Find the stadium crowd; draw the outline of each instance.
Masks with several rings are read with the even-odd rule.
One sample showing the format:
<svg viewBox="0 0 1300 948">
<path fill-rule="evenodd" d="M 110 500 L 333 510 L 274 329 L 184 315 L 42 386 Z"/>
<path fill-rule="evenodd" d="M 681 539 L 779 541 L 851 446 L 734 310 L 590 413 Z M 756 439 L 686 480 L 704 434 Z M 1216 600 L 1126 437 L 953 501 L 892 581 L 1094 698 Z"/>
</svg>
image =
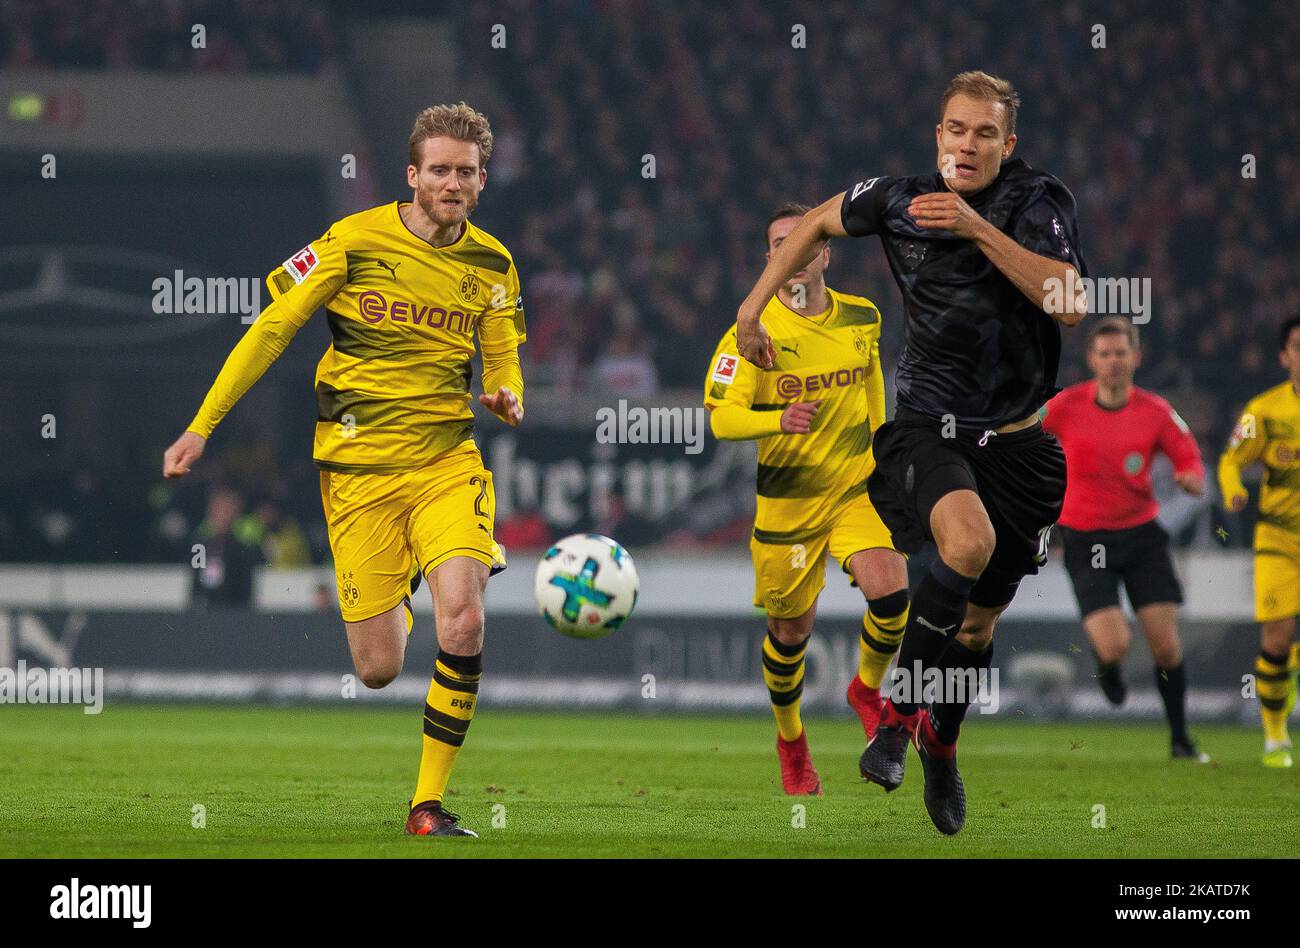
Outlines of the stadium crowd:
<svg viewBox="0 0 1300 948">
<path fill-rule="evenodd" d="M 510 247 L 520 265 L 529 319 L 528 385 L 645 398 L 667 388 L 699 389 L 711 351 L 762 266 L 764 222 L 771 208 L 790 198 L 815 203 L 866 177 L 931 169 L 937 100 L 949 75 L 979 67 L 1012 79 L 1022 95 L 1017 155 L 1060 176 L 1078 200 L 1083 246 L 1093 276 L 1151 279 L 1140 384 L 1167 397 L 1188 420 L 1208 460 L 1216 457 L 1244 400 L 1280 379 L 1273 337 L 1283 314 L 1300 310 L 1300 286 L 1291 256 L 1300 242 L 1299 110 L 1286 90 L 1300 88 L 1300 16 L 1289 0 L 1137 8 L 1118 1 L 1024 7 L 985 0 L 957 5 L 921 0 L 877 18 L 875 6 L 844 2 L 785 5 L 749 0 L 724 5 L 503 0 L 450 19 L 470 87 L 495 90 L 482 104 L 498 135 L 494 185 L 481 209 L 485 225 Z M 312 71 L 340 47 L 323 6 L 298 4 L 136 1 L 139 16 L 121 17 L 121 4 L 0 1 L 0 67 L 13 70 L 45 67 Z M 61 475 L 74 487 L 44 501 L 48 479 L 29 485 L 35 506 L 0 516 L 5 559 L 56 560 L 83 502 L 100 511 L 93 544 L 77 544 L 77 559 L 172 558 L 211 518 L 209 491 L 228 487 L 217 474 L 187 491 L 160 487 L 138 512 L 122 491 L 141 485 L 102 482 L 87 468 Z M 902 346 L 902 305 L 876 243 L 841 241 L 832 247 L 831 286 L 874 298 L 886 316 L 882 350 L 887 377 Z M 309 468 L 282 476 L 303 486 L 265 500 L 250 486 L 237 495 L 239 514 L 268 559 L 266 537 L 290 524 L 319 525 Z M 208 55 L 179 56 L 176 39 L 207 17 Z M 1084 377 L 1079 332 L 1068 340 L 1060 385 Z M 303 535 L 285 547 L 319 561 L 324 537 Z M 497 22 L 508 27 L 505 49 L 489 48 Z M 154 525 L 147 535 L 130 527 L 139 512 Z"/>
<path fill-rule="evenodd" d="M 0 70 L 22 70 L 55 68 L 160 70 L 174 72 L 315 72 L 334 55 L 336 35 L 327 6 L 302 0 L 285 0 L 271 4 L 245 0 L 0 0 Z"/>
<path fill-rule="evenodd" d="M 1199 435 L 1216 450 L 1244 398 L 1278 376 L 1273 339 L 1282 315 L 1300 309 L 1300 289 L 1290 257 L 1300 235 L 1300 159 L 1288 144 L 1300 131 L 1300 114 L 1283 90 L 1300 86 L 1300 17 L 1288 2 L 1180 4 L 1177 23 L 1121 3 L 1023 7 L 982 0 L 957 6 L 928 0 L 891 10 L 885 23 L 855 3 L 806 4 L 790 10 L 757 1 L 690 9 L 645 2 L 565 5 L 570 15 L 557 16 L 523 0 L 510 0 L 457 22 L 464 50 L 486 42 L 492 22 L 509 24 L 508 55 L 467 55 L 466 63 L 503 92 L 492 119 L 505 136 L 525 135 L 523 172 L 511 178 L 508 207 L 521 217 L 512 243 L 527 269 L 531 354 L 562 385 L 621 385 L 639 394 L 654 385 L 698 387 L 708 355 L 762 266 L 762 225 L 773 206 L 792 197 L 813 204 L 869 175 L 919 173 L 933 167 L 933 129 L 939 94 L 950 73 L 975 66 L 1012 78 L 1022 95 L 1018 155 L 1065 180 L 1077 198 L 1085 251 L 1094 276 L 1151 278 L 1153 299 L 1142 330 L 1147 361 L 1139 381 L 1188 404 Z M 886 314 L 886 369 L 902 344 L 900 304 L 883 256 L 870 242 L 832 247 L 831 285 L 873 296 Z M 1076 345 L 1065 362 L 1063 382 L 1079 380 L 1083 371 Z M 806 48 L 795 48 L 794 23 L 805 28 Z"/>
</svg>

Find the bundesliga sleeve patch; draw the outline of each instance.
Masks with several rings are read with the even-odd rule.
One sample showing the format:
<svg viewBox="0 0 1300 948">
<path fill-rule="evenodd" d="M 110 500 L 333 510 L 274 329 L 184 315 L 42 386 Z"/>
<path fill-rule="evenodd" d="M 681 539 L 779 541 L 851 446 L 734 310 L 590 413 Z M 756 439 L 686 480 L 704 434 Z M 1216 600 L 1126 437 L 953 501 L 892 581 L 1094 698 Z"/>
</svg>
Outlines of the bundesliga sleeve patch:
<svg viewBox="0 0 1300 948">
<path fill-rule="evenodd" d="M 1242 416 L 1238 423 L 1234 428 L 1229 443 L 1229 449 L 1233 450 L 1237 448 L 1248 438 L 1253 437 L 1254 433 L 1254 419 L 1252 415 L 1248 414 Z"/>
<path fill-rule="evenodd" d="M 319 263 L 319 258 L 310 244 L 286 260 L 283 264 L 283 269 L 291 275 L 297 284 L 301 284 Z"/>
<path fill-rule="evenodd" d="M 739 356 L 726 354 L 721 354 L 718 358 L 712 374 L 713 381 L 729 384 L 734 381 Z"/>
</svg>

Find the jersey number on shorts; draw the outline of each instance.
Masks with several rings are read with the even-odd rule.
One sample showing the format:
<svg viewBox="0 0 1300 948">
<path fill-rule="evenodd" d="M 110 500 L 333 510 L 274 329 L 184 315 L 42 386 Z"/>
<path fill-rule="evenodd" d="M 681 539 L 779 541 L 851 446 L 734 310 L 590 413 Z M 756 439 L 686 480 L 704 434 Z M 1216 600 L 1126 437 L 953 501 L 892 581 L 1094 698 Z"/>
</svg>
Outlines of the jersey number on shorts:
<svg viewBox="0 0 1300 948">
<path fill-rule="evenodd" d="M 487 517 L 486 507 L 487 499 L 487 482 L 486 478 L 476 475 L 471 477 L 469 481 L 470 485 L 477 485 L 479 488 L 479 494 L 475 500 L 474 505 L 475 514 L 480 517 Z"/>
</svg>

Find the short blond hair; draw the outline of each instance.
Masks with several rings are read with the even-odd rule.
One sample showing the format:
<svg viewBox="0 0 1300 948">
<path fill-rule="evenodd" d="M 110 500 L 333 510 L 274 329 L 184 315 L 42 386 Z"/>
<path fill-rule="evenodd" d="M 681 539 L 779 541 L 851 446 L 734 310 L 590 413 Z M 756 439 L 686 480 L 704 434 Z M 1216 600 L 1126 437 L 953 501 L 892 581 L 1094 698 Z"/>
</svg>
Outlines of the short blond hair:
<svg viewBox="0 0 1300 948">
<path fill-rule="evenodd" d="M 410 164 L 419 168 L 421 144 L 428 139 L 442 136 L 477 144 L 480 156 L 480 167 L 486 166 L 492 152 L 494 140 L 489 120 L 482 114 L 462 101 L 454 105 L 437 105 L 426 108 L 416 118 L 408 144 L 408 158 Z"/>
<path fill-rule="evenodd" d="M 958 94 L 963 94 L 978 100 L 990 100 L 1000 102 L 1004 107 L 1006 118 L 1006 134 L 1008 138 L 1015 133 L 1017 114 L 1021 99 L 1009 81 L 978 70 L 959 73 L 951 80 L 942 97 L 939 117 L 942 122 L 946 107 L 952 97 Z"/>
</svg>

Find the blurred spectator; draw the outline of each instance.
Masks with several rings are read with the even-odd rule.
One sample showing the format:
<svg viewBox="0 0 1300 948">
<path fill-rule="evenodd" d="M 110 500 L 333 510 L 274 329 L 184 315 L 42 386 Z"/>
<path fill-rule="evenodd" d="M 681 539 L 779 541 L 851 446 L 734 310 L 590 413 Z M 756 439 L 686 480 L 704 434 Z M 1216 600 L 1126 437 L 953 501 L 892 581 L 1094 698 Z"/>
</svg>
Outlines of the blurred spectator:
<svg viewBox="0 0 1300 948">
<path fill-rule="evenodd" d="M 236 528 L 243 506 L 241 496 L 228 488 L 220 487 L 212 491 L 209 498 L 206 517 L 193 537 L 200 547 L 195 564 L 195 578 L 192 602 L 197 609 L 214 605 L 247 607 L 252 602 L 253 570 L 262 560 L 258 546 L 241 538 Z"/>
<path fill-rule="evenodd" d="M 596 361 L 593 374 L 600 391 L 628 398 L 645 398 L 654 394 L 658 388 L 656 368 L 650 352 L 633 320 L 629 319 L 618 328 L 607 342 L 604 351 Z"/>
<path fill-rule="evenodd" d="M 240 542 L 247 546 L 259 548 L 264 562 L 272 568 L 296 568 L 310 565 L 311 557 L 307 539 L 300 526 L 292 517 L 284 515 L 277 503 L 271 500 L 262 500 L 254 510 L 235 521 L 231 531 Z"/>
</svg>

